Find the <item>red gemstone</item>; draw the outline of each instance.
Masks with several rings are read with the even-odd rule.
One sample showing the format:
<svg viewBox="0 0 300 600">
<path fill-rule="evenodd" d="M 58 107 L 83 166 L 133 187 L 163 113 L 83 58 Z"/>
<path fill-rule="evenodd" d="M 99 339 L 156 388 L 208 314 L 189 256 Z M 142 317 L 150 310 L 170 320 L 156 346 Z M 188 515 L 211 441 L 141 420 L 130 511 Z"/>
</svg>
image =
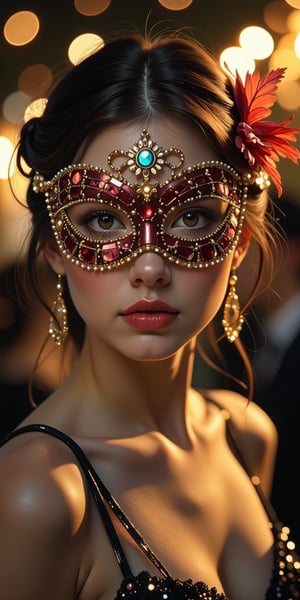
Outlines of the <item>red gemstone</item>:
<svg viewBox="0 0 300 600">
<path fill-rule="evenodd" d="M 100 181 L 96 179 L 89 179 L 88 184 L 89 187 L 94 188 L 98 188 L 102 189 L 104 186 L 103 182 Z"/>
<path fill-rule="evenodd" d="M 174 186 L 179 196 L 190 190 L 190 186 L 187 181 L 183 178 L 182 179 L 177 181 L 175 186 Z"/>
<path fill-rule="evenodd" d="M 96 261 L 96 257 L 97 255 L 95 250 L 91 248 L 86 248 L 88 247 L 81 246 L 80 251 L 80 253 L 85 262 L 89 263 L 90 264 L 94 264 Z"/>
<path fill-rule="evenodd" d="M 212 184 L 211 183 L 207 183 L 205 184 L 201 184 L 201 194 L 203 194 L 205 196 L 210 196 L 212 194 L 213 190 Z"/>
<path fill-rule="evenodd" d="M 216 255 L 216 251 L 214 245 L 212 244 L 208 244 L 201 246 L 199 253 L 202 261 L 205 261 L 213 259 Z"/>
<path fill-rule="evenodd" d="M 127 250 L 131 248 L 133 240 L 133 236 L 131 235 L 126 238 L 122 240 L 119 240 L 119 245 L 122 249 Z"/>
<path fill-rule="evenodd" d="M 164 239 L 165 237 L 165 241 L 168 247 L 173 249 L 173 248 L 177 247 L 178 243 L 178 241 L 177 239 L 166 234 L 165 233 Z"/>
<path fill-rule="evenodd" d="M 235 232 L 234 228 L 229 225 L 228 224 L 227 230 L 226 232 L 228 237 L 232 239 L 234 238 Z"/>
<path fill-rule="evenodd" d="M 110 262 L 117 259 L 119 256 L 119 250 L 117 247 L 115 243 L 113 243 L 109 244 L 103 245 L 102 250 L 102 256 L 104 261 L 106 262 Z"/>
<path fill-rule="evenodd" d="M 165 205 L 168 205 L 172 203 L 177 197 L 175 190 L 173 187 L 170 187 L 170 188 L 164 191 L 161 195 L 161 199 Z"/>
<path fill-rule="evenodd" d="M 227 184 L 221 182 L 217 182 L 215 186 L 217 193 L 218 193 L 223 196 L 228 196 L 229 194 L 229 189 Z"/>
<path fill-rule="evenodd" d="M 62 190 L 60 194 L 60 204 L 62 205 L 69 201 L 69 195 L 67 191 L 66 190 Z"/>
<path fill-rule="evenodd" d="M 142 218 L 146 220 L 147 220 L 151 219 L 154 213 L 154 211 L 153 207 L 148 204 L 145 204 L 141 206 L 139 211 Z"/>
<path fill-rule="evenodd" d="M 216 167 L 211 167 L 210 170 L 211 175 L 214 180 L 217 181 L 221 179 L 222 177 L 222 172 L 220 168 Z"/>
<path fill-rule="evenodd" d="M 108 174 L 96 171 L 88 171 L 88 176 L 86 180 L 86 184 L 90 187 L 100 189 L 100 190 L 104 188 L 106 183 L 106 182 L 110 180 L 110 176 Z"/>
<path fill-rule="evenodd" d="M 170 183 L 166 189 L 161 192 L 160 197 L 164 204 L 167 206 L 177 199 L 182 197 L 185 194 L 190 191 L 191 187 L 187 180 L 183 177 Z"/>
<path fill-rule="evenodd" d="M 132 204 L 133 200 L 134 202 L 134 197 L 132 189 L 128 186 L 124 185 L 123 186 L 119 191 L 119 194 L 118 199 L 127 205 Z"/>
<path fill-rule="evenodd" d="M 67 249 L 70 253 L 72 255 L 77 245 L 76 241 L 71 237 L 67 234 L 66 234 L 64 238 L 64 244 Z"/>
<path fill-rule="evenodd" d="M 224 233 L 218 241 L 218 244 L 224 249 L 226 249 L 229 245 L 231 241 L 229 237 L 226 235 Z"/>
<path fill-rule="evenodd" d="M 70 190 L 70 197 L 73 199 L 78 199 L 76 198 L 80 197 L 81 187 L 79 186 L 75 187 L 72 187 Z"/>
<path fill-rule="evenodd" d="M 107 183 L 105 187 L 105 191 L 112 196 L 117 196 L 119 192 L 119 190 L 122 184 L 116 180 L 111 180 L 111 181 Z"/>
<path fill-rule="evenodd" d="M 176 255 L 177 257 L 187 261 L 193 260 L 192 259 L 194 255 L 194 247 L 193 245 L 189 245 L 189 246 L 183 244 L 179 244 L 178 249 Z"/>
<path fill-rule="evenodd" d="M 203 173 L 197 173 L 196 171 L 196 173 L 192 178 L 194 182 L 198 185 L 202 185 L 201 186 L 205 184 L 209 181 L 207 175 L 206 175 Z"/>
<path fill-rule="evenodd" d="M 146 219 L 150 219 L 152 217 L 153 213 L 153 209 L 150 207 L 148 207 L 145 212 L 145 217 Z"/>
<path fill-rule="evenodd" d="M 80 183 L 82 179 L 82 173 L 79 171 L 75 171 L 71 177 L 71 182 L 76 185 Z"/>
</svg>

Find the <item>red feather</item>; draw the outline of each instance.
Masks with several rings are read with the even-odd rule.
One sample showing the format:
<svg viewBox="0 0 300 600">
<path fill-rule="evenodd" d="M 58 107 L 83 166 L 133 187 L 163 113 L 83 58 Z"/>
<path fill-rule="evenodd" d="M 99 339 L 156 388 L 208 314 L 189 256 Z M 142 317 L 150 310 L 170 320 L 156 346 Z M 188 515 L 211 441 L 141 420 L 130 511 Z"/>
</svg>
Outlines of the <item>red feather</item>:
<svg viewBox="0 0 300 600">
<path fill-rule="evenodd" d="M 275 94 L 279 83 L 284 76 L 286 68 L 279 68 L 271 71 L 261 78 L 257 71 L 252 74 L 247 72 L 244 84 L 237 70 L 235 80 L 232 85 L 234 98 L 240 117 L 240 122 L 237 128 L 236 144 L 252 168 L 262 168 L 274 182 L 280 197 L 282 193 L 281 178 L 276 166 L 280 156 L 287 158 L 296 163 L 300 157 L 300 151 L 290 143 L 295 141 L 300 129 L 288 127 L 293 118 L 293 116 L 278 124 L 272 121 L 262 121 L 271 114 L 270 108 L 274 105 L 276 98 Z"/>
</svg>

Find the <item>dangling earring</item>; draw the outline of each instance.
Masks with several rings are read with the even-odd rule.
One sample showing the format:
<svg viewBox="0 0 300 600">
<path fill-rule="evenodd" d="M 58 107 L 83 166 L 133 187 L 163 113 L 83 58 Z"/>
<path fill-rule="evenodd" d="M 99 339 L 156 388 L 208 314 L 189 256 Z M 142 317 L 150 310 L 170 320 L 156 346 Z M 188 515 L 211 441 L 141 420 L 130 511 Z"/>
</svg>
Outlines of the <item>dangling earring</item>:
<svg viewBox="0 0 300 600">
<path fill-rule="evenodd" d="M 238 296 L 236 292 L 236 287 L 237 277 L 235 273 L 235 267 L 231 273 L 229 280 L 229 289 L 228 294 L 225 301 L 223 318 L 222 322 L 227 338 L 230 342 L 234 342 L 238 338 L 244 322 L 244 318 L 240 311 L 240 306 Z"/>
<path fill-rule="evenodd" d="M 54 302 L 53 309 L 53 315 L 50 316 L 49 327 L 49 332 L 50 336 L 54 339 L 56 345 L 61 346 L 64 342 L 67 336 L 68 332 L 67 314 L 67 310 L 65 304 L 62 293 L 63 289 L 61 281 L 62 276 L 59 273 L 56 287 L 57 291 L 57 296 Z"/>
</svg>

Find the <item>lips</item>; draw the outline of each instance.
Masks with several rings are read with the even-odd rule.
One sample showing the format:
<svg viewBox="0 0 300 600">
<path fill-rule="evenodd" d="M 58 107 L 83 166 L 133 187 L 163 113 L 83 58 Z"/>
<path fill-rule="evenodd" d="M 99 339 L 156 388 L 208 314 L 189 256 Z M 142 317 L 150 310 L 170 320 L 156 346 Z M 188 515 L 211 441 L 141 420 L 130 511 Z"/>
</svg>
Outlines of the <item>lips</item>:
<svg viewBox="0 0 300 600">
<path fill-rule="evenodd" d="M 148 300 L 142 300 L 126 308 L 120 315 L 127 324 L 137 329 L 148 330 L 152 330 L 164 328 L 171 324 L 176 318 L 178 314 L 177 310 L 171 306 L 160 300 L 146 301 Z"/>
</svg>

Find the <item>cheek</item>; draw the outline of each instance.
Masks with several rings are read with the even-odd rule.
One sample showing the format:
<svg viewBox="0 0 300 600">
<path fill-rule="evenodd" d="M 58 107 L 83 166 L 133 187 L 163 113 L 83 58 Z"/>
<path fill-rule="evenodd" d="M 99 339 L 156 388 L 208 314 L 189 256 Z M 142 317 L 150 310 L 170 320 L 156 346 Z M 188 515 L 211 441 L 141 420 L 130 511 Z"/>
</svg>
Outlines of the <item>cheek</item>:
<svg viewBox="0 0 300 600">
<path fill-rule="evenodd" d="M 116 279 L 115 274 L 88 271 L 72 264 L 66 268 L 66 276 L 70 293 L 74 306 L 84 322 L 93 321 L 96 317 L 98 321 L 108 302 L 109 303 L 116 293 Z"/>
<path fill-rule="evenodd" d="M 217 313 L 222 305 L 227 290 L 231 261 L 227 260 L 217 265 L 201 270 L 196 273 L 187 273 L 192 276 L 182 281 L 182 288 L 188 291 L 188 302 L 193 309 L 195 316 L 198 314 L 201 321 L 201 329 L 207 326 Z"/>
</svg>

